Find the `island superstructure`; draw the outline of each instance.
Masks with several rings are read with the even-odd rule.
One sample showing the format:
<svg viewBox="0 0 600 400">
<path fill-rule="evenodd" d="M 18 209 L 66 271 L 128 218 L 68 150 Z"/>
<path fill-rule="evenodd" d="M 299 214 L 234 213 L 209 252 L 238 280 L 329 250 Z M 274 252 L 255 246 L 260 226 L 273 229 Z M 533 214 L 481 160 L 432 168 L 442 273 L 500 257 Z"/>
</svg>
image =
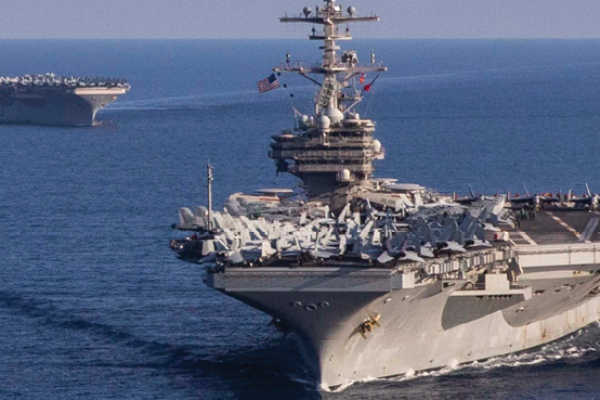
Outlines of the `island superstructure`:
<svg viewBox="0 0 600 400">
<path fill-rule="evenodd" d="M 418 185 L 373 177 L 373 162 L 384 157 L 382 145 L 374 138 L 375 122 L 361 117 L 357 109 L 367 88 L 363 86 L 366 73 L 372 83 L 385 68 L 372 57 L 367 66 L 360 66 L 356 52 L 340 50 L 336 42 L 351 39 L 348 30 L 340 30 L 340 25 L 378 20 L 378 16 L 361 16 L 353 6 L 345 10 L 333 0 L 327 0 L 315 10 L 306 7 L 299 16 L 284 16 L 282 23 L 306 23 L 323 28 L 320 32 L 314 27 L 309 39 L 322 41 L 323 59 L 317 66 L 286 61 L 273 69 L 277 73 L 296 73 L 319 86 L 313 115 L 297 115 L 297 126 L 274 135 L 269 156 L 275 160 L 278 172 L 290 172 L 302 180 L 302 194 L 282 189 L 262 189 L 253 194 L 232 193 L 222 212 L 203 207 L 179 209 L 178 230 L 195 232 L 189 237 L 171 240 L 170 247 L 180 259 L 205 267 L 207 285 L 271 316 L 273 326 L 282 332 L 294 334 L 321 387 L 327 389 L 356 381 L 434 369 L 530 350 L 569 335 L 600 319 L 600 236 L 597 230 L 600 219 L 598 195 L 589 192 L 583 197 L 568 195 L 485 196 L 472 192 L 467 196 L 445 195 Z M 209 167 L 209 194 L 212 183 L 212 171 Z"/>
<path fill-rule="evenodd" d="M 299 116 L 297 134 L 292 136 L 287 132 L 274 136 L 270 156 L 277 161 L 277 167 L 279 172 L 291 172 L 303 181 L 309 199 L 331 196 L 340 187 L 348 188 L 368 181 L 374 171 L 372 160 L 384 158 L 383 147 L 373 136 L 375 126 L 372 120 L 362 119 L 356 110 L 362 99 L 363 89 L 357 83 L 367 75 L 387 71 L 385 67 L 376 64 L 375 55 L 371 55 L 371 65 L 360 65 L 357 52 L 348 50 L 339 55 L 338 41 L 348 41 L 352 39 L 349 28 L 341 30 L 340 26 L 356 22 L 379 21 L 379 16 L 358 16 L 355 7 L 349 7 L 347 12 L 333 2 L 329 2 L 323 7 L 319 7 L 315 10 L 305 7 L 301 16 L 280 18 L 283 23 L 302 23 L 322 26 L 322 33 L 313 28 L 309 40 L 323 41 L 323 60 L 320 65 L 285 62 L 273 69 L 278 73 L 296 73 L 303 77 L 314 75 L 323 77 L 320 81 L 310 80 L 321 87 L 316 100 L 314 116 Z"/>
<path fill-rule="evenodd" d="M 68 126 L 94 126 L 97 112 L 130 90 L 130 85 L 123 79 L 85 77 L 62 77 L 49 73 L 44 75 L 27 75 L 20 77 L 0 77 L 0 124 L 22 124 Z"/>
</svg>

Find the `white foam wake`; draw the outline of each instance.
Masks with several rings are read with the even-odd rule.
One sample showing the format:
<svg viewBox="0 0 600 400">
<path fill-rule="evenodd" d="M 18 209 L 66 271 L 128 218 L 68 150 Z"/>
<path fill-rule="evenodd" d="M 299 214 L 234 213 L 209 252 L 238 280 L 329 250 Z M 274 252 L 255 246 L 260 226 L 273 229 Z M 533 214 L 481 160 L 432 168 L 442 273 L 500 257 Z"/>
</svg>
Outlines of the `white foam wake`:
<svg viewBox="0 0 600 400">
<path fill-rule="evenodd" d="M 586 335 L 592 329 L 597 331 L 600 323 L 596 323 L 593 327 L 583 330 L 568 338 L 555 343 L 544 346 L 538 351 L 496 357 L 483 361 L 464 364 L 459 365 L 458 361 L 454 360 L 442 369 L 429 371 L 417 372 L 410 370 L 405 375 L 389 378 L 376 378 L 370 377 L 358 380 L 350 380 L 333 390 L 326 387 L 326 382 L 319 388 L 325 392 L 336 393 L 341 392 L 356 384 L 378 382 L 404 382 L 429 377 L 438 377 L 461 372 L 481 371 L 483 373 L 496 369 L 505 368 L 514 368 L 534 365 L 562 360 L 574 360 L 590 355 L 600 354 L 600 338 L 596 335 Z"/>
</svg>

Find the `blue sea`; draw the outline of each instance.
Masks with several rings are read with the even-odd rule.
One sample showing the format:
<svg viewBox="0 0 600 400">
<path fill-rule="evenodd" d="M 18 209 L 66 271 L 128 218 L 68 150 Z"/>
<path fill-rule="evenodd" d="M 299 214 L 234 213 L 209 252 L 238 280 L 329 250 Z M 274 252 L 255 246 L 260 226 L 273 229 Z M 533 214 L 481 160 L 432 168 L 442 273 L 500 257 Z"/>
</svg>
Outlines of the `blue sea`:
<svg viewBox="0 0 600 400">
<path fill-rule="evenodd" d="M 259 95 L 255 84 L 290 52 L 293 60 L 318 61 L 317 44 L 298 41 L 0 41 L 0 76 L 54 72 L 58 74 L 125 77 L 133 90 L 98 114 L 101 125 L 92 129 L 0 126 L 0 400 L 139 399 L 595 399 L 600 397 L 600 330 L 597 324 L 576 336 L 530 353 L 415 376 L 359 382 L 336 393 L 319 392 L 293 341 L 267 326 L 271 318 L 205 287 L 201 268 L 175 260 L 168 247 L 168 240 L 179 235 L 169 229 L 180 207 L 205 203 L 205 165 L 209 160 L 215 167 L 215 203 L 222 204 L 229 193 L 267 187 L 293 187 L 298 183 L 291 176 L 276 176 L 274 162 L 267 157 L 270 136 L 293 125 L 292 105 L 308 114 L 315 91 L 309 82 L 297 77 L 281 77 L 289 88 Z M 446 192 L 467 193 L 468 185 L 485 194 L 526 191 L 584 191 L 586 182 L 597 193 L 600 189 L 600 41 L 504 41 L 381 40 L 353 42 L 366 62 L 372 49 L 391 70 L 379 78 L 359 111 L 377 122 L 377 135 L 387 150 L 387 159 L 377 162 L 377 176 L 415 182 Z"/>
</svg>

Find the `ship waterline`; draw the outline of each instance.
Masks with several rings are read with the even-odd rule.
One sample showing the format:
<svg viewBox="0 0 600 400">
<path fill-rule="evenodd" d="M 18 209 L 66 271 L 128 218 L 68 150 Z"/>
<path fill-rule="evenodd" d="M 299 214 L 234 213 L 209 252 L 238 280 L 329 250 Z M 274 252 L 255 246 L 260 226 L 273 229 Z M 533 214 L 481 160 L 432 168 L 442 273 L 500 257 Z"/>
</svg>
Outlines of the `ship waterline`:
<svg viewBox="0 0 600 400">
<path fill-rule="evenodd" d="M 0 123 L 7 124 L 23 124 L 69 126 L 93 126 L 98 111 L 107 105 L 117 100 L 118 96 L 125 94 L 126 89 L 76 89 L 74 93 L 47 92 L 39 93 L 0 93 Z"/>
<path fill-rule="evenodd" d="M 26 75 L 22 77 L 10 78 L 0 77 L 0 124 L 23 124 L 59 126 L 93 126 L 98 111 L 114 101 L 130 90 L 130 86 L 122 79 L 97 78 L 59 77 L 54 74 L 36 75 L 37 76 Z"/>
<path fill-rule="evenodd" d="M 464 281 L 439 281 L 429 286 L 402 287 L 402 278 L 396 277 L 388 270 L 373 269 L 363 270 L 309 268 L 275 269 L 261 268 L 249 273 L 247 269 L 230 269 L 223 274 L 210 274 L 209 285 L 234 298 L 277 318 L 280 324 L 294 332 L 307 363 L 311 366 L 322 388 L 331 389 L 357 381 L 394 376 L 458 365 L 537 348 L 576 332 L 600 319 L 600 275 L 587 273 L 583 276 L 562 279 L 530 281 L 525 285 L 507 285 L 504 290 L 490 288 L 468 289 Z M 376 316 L 378 325 L 361 335 L 363 324 Z M 504 275 L 497 275 L 496 279 L 509 283 Z M 567 270 L 569 276 L 575 271 Z"/>
</svg>

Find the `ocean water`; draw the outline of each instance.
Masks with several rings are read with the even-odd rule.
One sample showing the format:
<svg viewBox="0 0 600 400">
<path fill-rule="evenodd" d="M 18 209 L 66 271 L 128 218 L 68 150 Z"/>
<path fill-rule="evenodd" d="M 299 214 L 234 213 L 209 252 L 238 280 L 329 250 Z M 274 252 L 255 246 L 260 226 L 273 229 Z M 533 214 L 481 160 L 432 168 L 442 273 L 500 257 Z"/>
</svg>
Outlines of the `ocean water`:
<svg viewBox="0 0 600 400">
<path fill-rule="evenodd" d="M 52 72 L 63 74 L 126 77 L 133 91 L 99 113 L 102 126 L 86 129 L 0 126 L 0 400 L 8 399 L 441 399 L 597 399 L 600 392 L 600 328 L 595 325 L 576 336 L 531 353 L 464 366 L 451 366 L 435 373 L 357 383 L 336 393 L 319 392 L 293 341 L 268 327 L 269 317 L 204 287 L 201 268 L 175 260 L 168 248 L 178 207 L 202 204 L 205 198 L 205 163 L 215 164 L 215 201 L 222 204 L 229 193 L 267 187 L 293 187 L 297 182 L 290 176 L 276 176 L 273 162 L 266 156 L 271 135 L 292 124 L 291 105 L 308 112 L 314 89 L 300 78 L 282 77 L 290 88 L 258 96 L 255 83 L 290 51 L 293 59 L 318 60 L 316 44 L 295 41 L 0 41 L 0 76 Z M 466 193 L 469 184 L 485 194 L 525 191 L 583 191 L 586 181 L 595 192 L 600 191 L 600 41 L 355 41 L 365 60 L 373 48 L 391 70 L 379 78 L 360 111 L 377 121 L 378 135 L 389 155 L 377 164 L 377 175 L 423 184 L 447 192 Z"/>
</svg>

